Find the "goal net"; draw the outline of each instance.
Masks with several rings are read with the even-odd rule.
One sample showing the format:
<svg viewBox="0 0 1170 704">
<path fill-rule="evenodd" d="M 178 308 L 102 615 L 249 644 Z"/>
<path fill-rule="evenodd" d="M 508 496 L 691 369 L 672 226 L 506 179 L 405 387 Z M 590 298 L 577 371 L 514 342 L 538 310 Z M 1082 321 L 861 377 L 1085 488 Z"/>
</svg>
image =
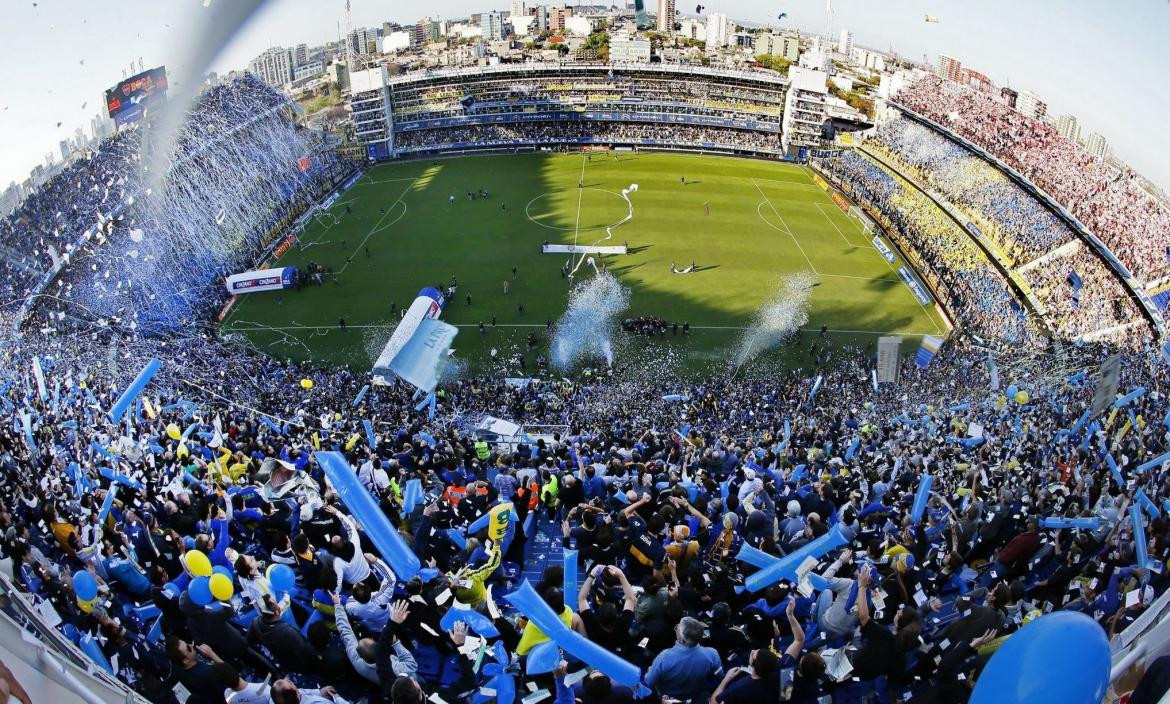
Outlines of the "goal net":
<svg viewBox="0 0 1170 704">
<path fill-rule="evenodd" d="M 875 228 L 875 224 L 864 212 L 860 207 L 853 205 L 848 210 L 848 216 L 857 219 L 863 232 L 869 234 L 873 232 Z"/>
</svg>

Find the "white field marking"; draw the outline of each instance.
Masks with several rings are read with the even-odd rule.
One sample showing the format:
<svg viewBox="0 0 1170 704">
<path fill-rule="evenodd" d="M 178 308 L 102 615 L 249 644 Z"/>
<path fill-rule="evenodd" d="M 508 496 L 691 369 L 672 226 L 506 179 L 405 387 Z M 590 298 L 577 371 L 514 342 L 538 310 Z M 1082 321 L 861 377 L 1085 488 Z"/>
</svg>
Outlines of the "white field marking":
<svg viewBox="0 0 1170 704">
<path fill-rule="evenodd" d="M 806 260 L 810 268 L 814 274 L 818 273 L 812 262 L 791 229 L 786 223 L 783 218 L 769 200 L 754 178 L 752 180 L 753 184 L 777 217 L 788 231 L 788 234 Z"/>
<path fill-rule="evenodd" d="M 354 187 L 368 185 L 374 185 L 407 181 L 416 181 L 422 176 L 413 178 L 408 177 L 400 178 L 394 178 L 378 180 L 362 180 L 352 186 Z"/>
<path fill-rule="evenodd" d="M 900 282 L 902 278 L 880 277 L 870 277 L 820 273 L 817 275 L 825 277 L 870 281 L 881 281 Z"/>
<path fill-rule="evenodd" d="M 605 225 L 601 225 L 584 228 L 579 228 L 579 210 L 578 213 L 578 226 L 575 228 L 571 227 L 546 224 L 535 218 L 530 213 L 530 208 L 532 204 L 541 199 L 557 193 L 557 191 L 548 191 L 534 197 L 526 204 L 525 211 L 526 218 L 534 224 L 549 229 L 566 232 L 572 229 L 575 229 L 580 232 L 587 232 L 614 227 L 622 223 L 621 220 Z M 607 193 L 615 196 L 621 198 L 620 194 L 600 188 L 593 188 L 579 189 L 580 191 L 591 190 Z"/>
<path fill-rule="evenodd" d="M 757 207 L 757 213 L 763 221 L 774 229 L 780 232 L 791 235 L 792 233 L 785 228 L 783 229 L 772 222 L 765 217 L 762 212 L 763 207 L 767 204 L 765 201 L 761 201 Z"/>
<path fill-rule="evenodd" d="M 347 262 L 338 273 L 338 275 L 343 274 L 352 259 L 365 244 L 372 235 L 380 231 L 379 227 L 391 211 L 387 210 L 379 219 L 375 225 L 357 246 L 353 252 L 347 258 Z M 406 204 L 403 200 L 406 194 L 421 177 L 420 176 L 413 179 L 407 187 L 401 193 L 396 200 L 391 203 L 391 210 L 396 205 L 401 203 L 403 207 L 403 211 L 399 218 L 393 221 L 391 225 L 397 222 L 405 215 L 406 209 Z M 398 179 L 399 182 L 407 179 Z"/>
<path fill-rule="evenodd" d="M 860 248 L 859 246 L 850 241 L 850 240 L 824 209 L 824 204 L 815 201 L 814 204 L 820 212 L 830 223 L 833 227 L 851 247 Z"/>
<path fill-rule="evenodd" d="M 583 153 L 581 161 L 581 170 L 578 187 L 579 194 L 573 243 L 574 247 L 576 246 L 579 232 L 579 224 L 584 191 L 583 184 L 587 153 Z"/>
<path fill-rule="evenodd" d="M 752 180 L 756 182 L 756 180 L 804 188 L 808 188 L 810 187 L 819 190 L 821 190 L 819 186 L 812 182 L 806 183 L 802 181 L 784 179 L 764 178 L 762 177 L 757 179 L 753 177 Z"/>
<path fill-rule="evenodd" d="M 264 326 L 256 324 L 252 327 L 243 327 L 237 323 L 229 325 L 232 331 L 247 332 L 279 331 L 292 330 L 333 330 L 338 329 L 338 325 L 326 325 Z M 840 333 L 885 335 L 895 331 L 844 329 L 828 328 L 828 332 Z M 690 330 L 745 330 L 747 326 L 713 326 L 691 325 Z M 497 328 L 546 328 L 545 324 L 496 324 Z M 347 329 L 371 329 L 391 327 L 391 323 L 379 325 L 346 325 Z M 922 332 L 901 332 L 900 334 L 915 336 L 929 335 L 934 333 Z M 479 324 L 455 324 L 459 328 L 477 328 Z M 820 328 L 807 327 L 800 330 L 808 332 L 819 332 Z M 485 322 L 485 330 L 493 327 Z"/>
</svg>

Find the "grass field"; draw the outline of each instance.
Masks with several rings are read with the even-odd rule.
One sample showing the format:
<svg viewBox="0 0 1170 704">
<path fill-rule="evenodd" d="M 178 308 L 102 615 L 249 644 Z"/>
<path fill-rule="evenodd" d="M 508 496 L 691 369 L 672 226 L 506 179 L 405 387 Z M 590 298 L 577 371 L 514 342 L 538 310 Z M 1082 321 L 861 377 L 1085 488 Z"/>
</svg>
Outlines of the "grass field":
<svg viewBox="0 0 1170 704">
<path fill-rule="evenodd" d="M 368 369 L 390 332 L 392 303 L 404 309 L 423 286 L 447 285 L 456 275 L 459 291 L 441 318 L 460 327 L 455 353 L 474 372 L 521 374 L 518 355 L 524 353 L 529 374 L 538 353 L 548 353 L 546 322 L 555 322 L 565 310 L 568 287 L 559 270 L 569 256 L 540 254 L 541 242 L 592 244 L 606 236 L 605 227 L 627 215 L 620 192 L 634 182 L 633 219 L 615 230 L 610 244 L 628 243 L 631 254 L 603 258 L 611 271 L 631 290 L 628 316 L 650 315 L 691 325 L 692 334 L 650 341 L 623 334 L 618 348 L 693 372 L 726 365 L 730 347 L 781 276 L 804 269 L 818 275 L 806 331 L 828 326 L 833 344 L 867 344 L 883 333 L 904 335 L 903 352 L 912 352 L 922 334 L 939 334 L 946 328 L 933 307 L 922 306 L 868 241 L 857 220 L 842 212 L 802 166 L 710 156 L 619 153 L 615 155 L 541 154 L 471 157 L 375 166 L 312 223 L 279 265 L 322 264 L 338 274 L 333 281 L 301 290 L 243 296 L 222 327 L 248 336 L 257 346 L 277 356 Z M 764 354 L 764 361 L 792 366 L 809 361 L 807 344 L 790 346 Z M 700 271 L 685 275 L 671 274 L 672 262 L 682 269 L 694 262 Z M 467 192 L 487 188 L 490 198 L 468 201 Z M 530 332 L 538 337 L 537 347 L 528 353 L 526 340 Z"/>
</svg>

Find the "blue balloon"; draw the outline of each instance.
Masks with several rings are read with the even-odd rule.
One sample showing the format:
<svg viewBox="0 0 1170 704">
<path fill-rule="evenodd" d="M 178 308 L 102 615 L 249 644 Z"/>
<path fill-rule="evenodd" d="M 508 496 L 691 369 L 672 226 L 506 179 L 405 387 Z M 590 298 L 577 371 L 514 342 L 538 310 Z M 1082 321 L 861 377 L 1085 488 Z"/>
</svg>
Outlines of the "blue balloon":
<svg viewBox="0 0 1170 704">
<path fill-rule="evenodd" d="M 813 540 L 749 576 L 745 581 L 745 589 L 754 593 L 764 589 L 781 579 L 795 580 L 796 570 L 808 556 L 819 558 L 832 551 L 849 543 L 840 532 L 840 524 L 835 524 L 829 532 Z"/>
<path fill-rule="evenodd" d="M 188 588 L 188 593 L 191 600 L 196 604 L 200 606 L 205 606 L 209 604 L 213 601 L 213 596 L 210 590 L 209 582 L 209 578 L 204 576 L 194 578 Z"/>
<path fill-rule="evenodd" d="M 340 452 L 315 452 L 315 458 L 336 490 L 338 495 L 358 523 L 364 527 L 366 534 L 401 581 L 410 580 L 419 570 L 422 562 L 402 538 L 396 527 L 392 525 L 377 503 L 357 478 L 357 474 Z"/>
<path fill-rule="evenodd" d="M 550 640 L 534 646 L 527 655 L 525 668 L 526 674 L 530 676 L 552 672 L 561 660 L 560 648 L 555 642 Z"/>
<path fill-rule="evenodd" d="M 970 704 L 1096 704 L 1102 701 L 1109 683 L 1111 661 L 1109 644 L 1104 631 L 1092 618 L 1078 612 L 1062 611 L 1045 615 L 1033 621 L 1008 638 L 996 652 L 978 679 Z"/>
<path fill-rule="evenodd" d="M 231 580 L 234 580 L 234 575 L 231 569 L 225 566 L 219 565 L 215 565 L 213 568 L 213 574 L 220 574 L 226 577 Z"/>
<path fill-rule="evenodd" d="M 1012 384 L 1007 389 L 1007 398 L 1013 401 L 1018 391 L 1018 386 Z"/>
<path fill-rule="evenodd" d="M 89 601 L 97 597 L 98 587 L 96 581 L 88 571 L 80 570 L 73 574 L 73 586 L 76 597 L 82 601 Z"/>
<path fill-rule="evenodd" d="M 619 684 L 632 687 L 640 683 L 640 671 L 636 666 L 565 626 L 549 606 L 526 579 L 519 587 L 507 596 L 507 600 L 563 650 L 605 674 Z"/>
<path fill-rule="evenodd" d="M 268 578 L 274 591 L 279 592 L 291 592 L 295 586 L 295 574 L 289 566 L 281 564 L 273 565 L 268 574 Z"/>
<path fill-rule="evenodd" d="M 925 473 L 920 479 L 919 485 L 914 498 L 910 515 L 911 520 L 917 524 L 921 519 L 928 503 L 933 482 L 933 476 Z"/>
</svg>

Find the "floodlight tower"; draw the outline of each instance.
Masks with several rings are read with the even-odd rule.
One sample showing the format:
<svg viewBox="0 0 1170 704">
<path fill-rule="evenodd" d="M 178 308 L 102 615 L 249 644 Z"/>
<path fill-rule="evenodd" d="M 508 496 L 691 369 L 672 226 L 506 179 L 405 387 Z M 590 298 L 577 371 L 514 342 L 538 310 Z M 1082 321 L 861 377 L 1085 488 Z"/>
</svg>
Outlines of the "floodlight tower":
<svg viewBox="0 0 1170 704">
<path fill-rule="evenodd" d="M 345 40 L 347 67 L 347 70 L 351 76 L 354 69 L 354 55 L 351 38 L 353 31 L 351 4 L 350 0 L 346 0 L 345 8 L 346 30 Z"/>
</svg>

